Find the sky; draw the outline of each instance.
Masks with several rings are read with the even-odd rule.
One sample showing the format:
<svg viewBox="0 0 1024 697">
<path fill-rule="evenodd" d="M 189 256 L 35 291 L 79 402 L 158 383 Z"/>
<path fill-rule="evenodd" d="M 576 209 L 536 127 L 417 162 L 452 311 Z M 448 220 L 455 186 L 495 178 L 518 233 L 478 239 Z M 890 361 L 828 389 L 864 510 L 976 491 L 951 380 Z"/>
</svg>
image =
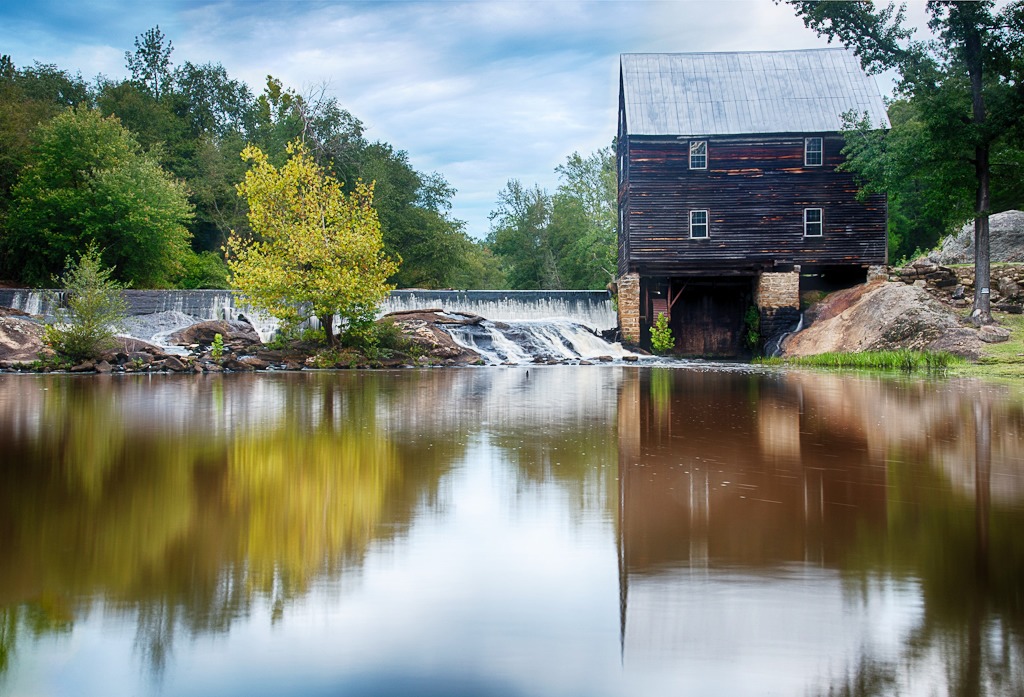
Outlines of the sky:
<svg viewBox="0 0 1024 697">
<path fill-rule="evenodd" d="M 417 171 L 441 173 L 456 190 L 452 212 L 475 238 L 485 237 L 499 192 L 511 178 L 552 191 L 559 185 L 555 168 L 574 152 L 586 155 L 611 144 L 616 128 L 619 53 L 804 49 L 829 45 L 802 24 L 790 8 L 768 0 L 568 0 L 399 1 L 318 2 L 313 0 L 154 0 L 142 3 L 107 0 L 0 2 L 0 54 L 9 54 L 17 67 L 48 62 L 90 80 L 100 74 L 116 79 L 126 77 L 125 52 L 134 50 L 134 39 L 157 24 L 173 46 L 172 63 L 222 63 L 231 78 L 243 80 L 258 95 L 270 74 L 304 95 L 323 87 L 366 126 L 366 136 L 405 151 Z M 912 2 L 909 17 L 913 18 L 923 2 Z"/>
</svg>

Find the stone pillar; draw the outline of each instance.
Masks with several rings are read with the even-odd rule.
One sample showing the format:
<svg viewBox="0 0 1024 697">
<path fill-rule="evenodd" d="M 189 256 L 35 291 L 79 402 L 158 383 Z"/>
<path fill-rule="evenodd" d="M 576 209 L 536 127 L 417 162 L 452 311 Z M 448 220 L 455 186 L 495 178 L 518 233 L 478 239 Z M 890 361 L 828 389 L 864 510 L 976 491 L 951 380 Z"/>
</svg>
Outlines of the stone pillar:
<svg viewBox="0 0 1024 697">
<path fill-rule="evenodd" d="M 760 275 L 755 293 L 754 301 L 760 311 L 761 319 L 761 335 L 763 340 L 790 330 L 799 320 L 800 308 L 799 287 L 800 271 L 798 266 L 791 272 L 765 272 Z"/>
<path fill-rule="evenodd" d="M 618 296 L 618 320 L 620 330 L 623 340 L 634 345 L 639 343 L 640 339 L 640 278 L 638 273 L 629 273 L 622 276 L 617 280 Z"/>
</svg>

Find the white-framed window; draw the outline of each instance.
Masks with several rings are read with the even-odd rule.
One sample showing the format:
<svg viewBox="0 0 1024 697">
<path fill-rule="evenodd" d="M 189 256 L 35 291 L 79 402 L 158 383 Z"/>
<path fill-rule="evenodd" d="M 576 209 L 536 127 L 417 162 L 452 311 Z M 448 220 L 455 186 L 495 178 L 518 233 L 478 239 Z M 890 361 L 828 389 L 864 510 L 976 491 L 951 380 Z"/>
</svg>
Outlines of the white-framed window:
<svg viewBox="0 0 1024 697">
<path fill-rule="evenodd" d="M 823 139 L 820 137 L 809 137 L 805 139 L 804 158 L 805 166 L 813 167 L 816 166 L 822 166 L 823 162 Z"/>
<path fill-rule="evenodd" d="M 690 141 L 689 150 L 689 169 L 707 169 L 707 141 Z"/>
<path fill-rule="evenodd" d="M 819 208 L 804 208 L 804 237 L 821 237 L 823 233 L 823 209 Z"/>
<path fill-rule="evenodd" d="M 694 239 L 705 239 L 709 237 L 709 222 L 707 210 L 690 210 L 689 215 L 690 237 Z"/>
</svg>

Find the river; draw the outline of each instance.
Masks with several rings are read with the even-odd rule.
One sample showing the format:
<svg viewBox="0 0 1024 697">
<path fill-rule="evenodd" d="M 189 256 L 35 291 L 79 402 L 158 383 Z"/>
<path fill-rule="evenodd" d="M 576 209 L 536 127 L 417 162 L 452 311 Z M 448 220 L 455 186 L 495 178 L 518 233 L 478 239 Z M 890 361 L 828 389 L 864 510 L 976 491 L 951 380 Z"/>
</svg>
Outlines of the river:
<svg viewBox="0 0 1024 697">
<path fill-rule="evenodd" d="M 612 697 L 645 695 L 1020 695 L 1024 687 L 1024 386 L 960 380 L 866 377 L 695 363 L 676 367 L 572 366 L 177 376 L 0 375 L 0 695 L 44 697 L 52 695 L 364 695 Z"/>
</svg>

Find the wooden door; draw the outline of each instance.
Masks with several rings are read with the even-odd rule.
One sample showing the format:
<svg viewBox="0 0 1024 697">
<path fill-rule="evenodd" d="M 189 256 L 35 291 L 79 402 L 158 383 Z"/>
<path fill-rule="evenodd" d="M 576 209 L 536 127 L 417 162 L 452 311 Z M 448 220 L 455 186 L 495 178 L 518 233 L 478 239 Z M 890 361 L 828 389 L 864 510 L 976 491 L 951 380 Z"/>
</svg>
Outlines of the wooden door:
<svg viewBox="0 0 1024 697">
<path fill-rule="evenodd" d="M 672 310 L 672 330 L 678 338 L 676 350 L 679 355 L 690 357 L 727 358 L 740 356 L 741 349 L 742 318 L 749 300 L 749 292 L 745 285 L 729 284 L 689 284 Z"/>
</svg>

